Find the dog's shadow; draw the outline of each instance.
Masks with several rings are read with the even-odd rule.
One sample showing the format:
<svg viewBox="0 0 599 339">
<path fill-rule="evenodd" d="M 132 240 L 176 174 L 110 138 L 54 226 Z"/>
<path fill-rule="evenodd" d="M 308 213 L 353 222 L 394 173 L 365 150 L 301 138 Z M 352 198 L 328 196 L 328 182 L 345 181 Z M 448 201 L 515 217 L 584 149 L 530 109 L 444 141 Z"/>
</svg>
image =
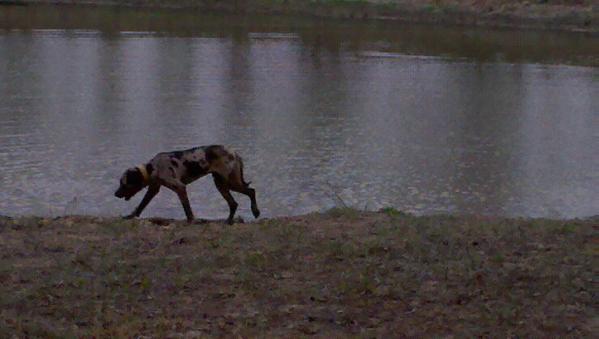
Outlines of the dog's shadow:
<svg viewBox="0 0 599 339">
<path fill-rule="evenodd" d="M 155 225 L 162 226 L 166 226 L 172 224 L 184 224 L 199 225 L 203 225 L 213 223 L 223 224 L 228 225 L 227 219 L 209 219 L 199 218 L 195 219 L 192 223 L 187 223 L 187 221 L 183 220 L 172 219 L 168 218 L 153 217 L 146 219 Z M 238 215 L 234 220 L 234 223 L 245 223 L 244 219 Z"/>
</svg>

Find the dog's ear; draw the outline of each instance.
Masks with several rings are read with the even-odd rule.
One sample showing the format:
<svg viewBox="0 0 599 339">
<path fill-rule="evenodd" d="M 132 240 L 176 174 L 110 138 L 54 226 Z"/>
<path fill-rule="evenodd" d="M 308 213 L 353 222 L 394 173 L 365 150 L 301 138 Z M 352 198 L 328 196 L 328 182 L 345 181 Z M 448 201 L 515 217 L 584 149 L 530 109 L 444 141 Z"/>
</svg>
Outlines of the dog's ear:
<svg viewBox="0 0 599 339">
<path fill-rule="evenodd" d="M 134 168 L 133 169 L 129 169 L 126 174 L 126 179 L 127 185 L 132 186 L 139 186 L 143 185 L 143 176 L 138 168 Z"/>
</svg>

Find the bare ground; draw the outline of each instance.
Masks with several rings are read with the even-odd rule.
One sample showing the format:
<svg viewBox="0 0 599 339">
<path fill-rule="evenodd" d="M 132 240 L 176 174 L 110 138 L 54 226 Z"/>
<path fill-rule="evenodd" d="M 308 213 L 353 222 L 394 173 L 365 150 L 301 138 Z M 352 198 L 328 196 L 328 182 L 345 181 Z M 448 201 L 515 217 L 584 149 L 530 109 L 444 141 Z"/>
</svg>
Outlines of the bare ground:
<svg viewBox="0 0 599 339">
<path fill-rule="evenodd" d="M 63 337 L 67 336 L 136 337 L 273 336 L 286 337 L 393 336 L 578 337 L 589 337 L 598 331 L 597 292 L 598 219 L 559 221 L 555 220 L 441 216 L 415 217 L 389 208 L 375 214 L 338 208 L 327 213 L 277 219 L 228 226 L 220 223 L 193 225 L 161 219 L 128 221 L 93 217 L 33 218 L 0 218 L 0 337 Z"/>
</svg>

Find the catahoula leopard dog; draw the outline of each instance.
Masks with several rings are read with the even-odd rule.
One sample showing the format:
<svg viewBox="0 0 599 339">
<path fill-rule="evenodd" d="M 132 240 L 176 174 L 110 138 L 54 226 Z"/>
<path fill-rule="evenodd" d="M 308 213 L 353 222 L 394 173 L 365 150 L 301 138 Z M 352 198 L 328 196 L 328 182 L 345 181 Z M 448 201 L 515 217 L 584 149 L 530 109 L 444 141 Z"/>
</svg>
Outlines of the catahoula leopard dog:
<svg viewBox="0 0 599 339">
<path fill-rule="evenodd" d="M 163 186 L 175 192 L 178 196 L 185 212 L 188 222 L 194 222 L 194 216 L 188 198 L 186 189 L 187 185 L 206 175 L 211 174 L 218 190 L 229 205 L 229 215 L 227 221 L 229 225 L 233 223 L 236 210 L 238 205 L 229 191 L 234 191 L 247 195 L 251 201 L 251 209 L 254 217 L 258 218 L 260 214 L 256 201 L 255 192 L 243 178 L 243 163 L 241 158 L 236 152 L 232 151 L 221 145 L 212 145 L 210 146 L 202 146 L 181 151 L 166 152 L 160 153 L 147 163 L 126 170 L 120 180 L 120 185 L 114 196 L 118 198 L 123 198 L 127 201 L 144 188 L 148 187 L 147 192 L 138 206 L 131 214 L 124 217 L 128 219 L 140 216 L 142 212 Z"/>
</svg>

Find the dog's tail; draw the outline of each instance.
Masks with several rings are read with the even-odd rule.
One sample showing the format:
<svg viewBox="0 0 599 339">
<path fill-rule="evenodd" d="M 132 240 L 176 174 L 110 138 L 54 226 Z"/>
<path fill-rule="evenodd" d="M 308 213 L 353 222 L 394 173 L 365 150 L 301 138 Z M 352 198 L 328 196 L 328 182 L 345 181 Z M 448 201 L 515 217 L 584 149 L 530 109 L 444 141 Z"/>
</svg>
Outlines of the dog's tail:
<svg viewBox="0 0 599 339">
<path fill-rule="evenodd" d="M 238 155 L 237 156 L 239 162 L 240 170 L 240 177 L 242 182 L 245 187 L 249 187 L 249 185 L 251 184 L 251 180 L 250 182 L 246 182 L 244 176 L 243 172 L 244 166 L 242 158 Z"/>
</svg>

